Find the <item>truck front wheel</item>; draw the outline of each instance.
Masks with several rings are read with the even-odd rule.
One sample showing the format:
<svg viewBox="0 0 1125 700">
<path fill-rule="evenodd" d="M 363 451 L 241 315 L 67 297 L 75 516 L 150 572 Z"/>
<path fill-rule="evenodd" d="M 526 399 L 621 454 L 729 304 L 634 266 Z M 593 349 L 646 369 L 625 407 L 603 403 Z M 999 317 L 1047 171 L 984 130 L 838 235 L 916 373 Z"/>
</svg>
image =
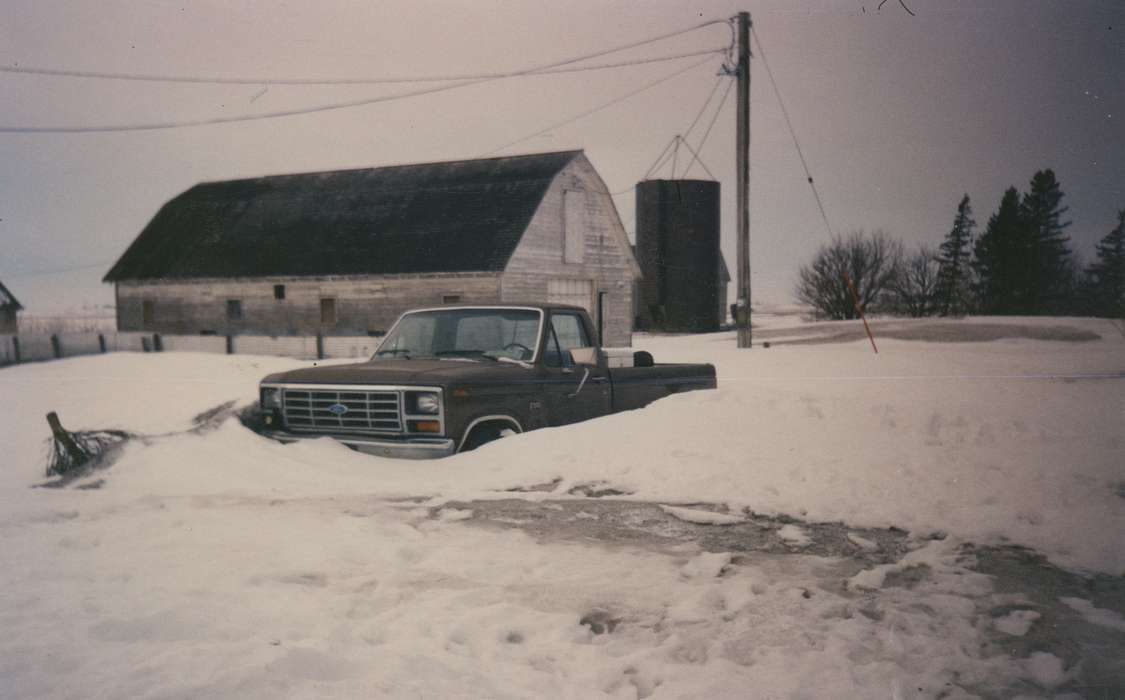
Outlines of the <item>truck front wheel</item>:
<svg viewBox="0 0 1125 700">
<path fill-rule="evenodd" d="M 467 452 L 493 441 L 516 433 L 512 426 L 505 421 L 494 421 L 474 426 L 458 452 Z"/>
</svg>

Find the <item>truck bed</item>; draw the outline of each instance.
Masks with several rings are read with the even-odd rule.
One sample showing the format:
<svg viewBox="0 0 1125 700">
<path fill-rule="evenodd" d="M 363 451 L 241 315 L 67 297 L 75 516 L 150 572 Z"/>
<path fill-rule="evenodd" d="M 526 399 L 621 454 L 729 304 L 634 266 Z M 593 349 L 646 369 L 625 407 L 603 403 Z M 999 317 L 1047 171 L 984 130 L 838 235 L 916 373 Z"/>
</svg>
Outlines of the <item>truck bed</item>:
<svg viewBox="0 0 1125 700">
<path fill-rule="evenodd" d="M 668 363 L 645 367 L 632 367 L 610 368 L 609 372 L 612 389 L 612 412 L 640 408 L 656 400 L 672 394 L 699 389 L 713 389 L 717 386 L 714 366 L 709 364 L 691 364 Z"/>
</svg>

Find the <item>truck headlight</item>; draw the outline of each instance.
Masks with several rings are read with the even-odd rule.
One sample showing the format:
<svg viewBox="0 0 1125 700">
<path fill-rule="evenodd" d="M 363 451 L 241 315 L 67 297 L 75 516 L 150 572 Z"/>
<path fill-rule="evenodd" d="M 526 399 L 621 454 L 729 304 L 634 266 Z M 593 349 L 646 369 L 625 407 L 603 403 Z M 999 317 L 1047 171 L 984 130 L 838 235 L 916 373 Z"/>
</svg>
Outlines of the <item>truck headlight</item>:
<svg viewBox="0 0 1125 700">
<path fill-rule="evenodd" d="M 414 412 L 420 414 L 437 414 L 440 410 L 440 400 L 438 394 L 430 392 L 419 392 L 413 395 L 413 404 Z"/>
<path fill-rule="evenodd" d="M 281 388 L 272 388 L 264 387 L 260 389 L 260 400 L 262 408 L 266 410 L 275 409 L 281 410 L 282 405 Z"/>
</svg>

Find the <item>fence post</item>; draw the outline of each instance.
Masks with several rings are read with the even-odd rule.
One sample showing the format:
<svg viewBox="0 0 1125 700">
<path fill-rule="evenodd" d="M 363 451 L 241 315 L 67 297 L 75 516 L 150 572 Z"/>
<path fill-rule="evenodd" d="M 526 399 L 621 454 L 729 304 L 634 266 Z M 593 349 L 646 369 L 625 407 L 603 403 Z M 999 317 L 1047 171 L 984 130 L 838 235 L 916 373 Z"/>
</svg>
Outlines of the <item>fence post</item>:
<svg viewBox="0 0 1125 700">
<path fill-rule="evenodd" d="M 13 351 L 15 364 L 19 364 L 21 361 L 20 345 L 19 341 L 18 336 L 12 336 Z"/>
<path fill-rule="evenodd" d="M 234 354 L 234 342 L 233 337 L 230 333 L 225 336 L 226 344 L 226 354 Z"/>
<path fill-rule="evenodd" d="M 320 331 L 316 335 L 316 341 L 317 359 L 324 359 L 325 356 L 324 351 L 324 340 L 323 335 Z"/>
<path fill-rule="evenodd" d="M 62 358 L 62 350 L 60 341 L 57 335 L 53 334 L 50 339 L 54 356 L 57 360 Z"/>
<path fill-rule="evenodd" d="M 100 352 L 104 354 L 107 352 L 107 343 L 104 334 L 98 333 L 98 339 Z"/>
<path fill-rule="evenodd" d="M 162 340 L 159 333 L 153 333 L 153 344 L 154 352 L 163 352 Z"/>
</svg>

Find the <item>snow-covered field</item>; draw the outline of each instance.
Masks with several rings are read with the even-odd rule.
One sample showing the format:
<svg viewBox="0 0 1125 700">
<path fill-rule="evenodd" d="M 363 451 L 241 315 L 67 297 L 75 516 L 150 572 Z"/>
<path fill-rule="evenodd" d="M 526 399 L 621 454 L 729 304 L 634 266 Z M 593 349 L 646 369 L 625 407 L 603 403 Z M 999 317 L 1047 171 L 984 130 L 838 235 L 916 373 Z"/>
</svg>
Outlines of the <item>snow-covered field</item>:
<svg viewBox="0 0 1125 700">
<path fill-rule="evenodd" d="M 1052 697 L 1081 673 L 1080 663 L 1046 650 L 1012 655 L 1001 641 L 1034 635 L 1045 611 L 967 567 L 963 545 L 1022 545 L 1075 572 L 1125 575 L 1125 337 L 1109 322 L 1075 319 L 1008 319 L 876 324 L 880 353 L 849 335 L 856 324 L 803 324 L 783 316 L 756 334 L 774 347 L 737 351 L 731 334 L 636 338 L 661 361 L 710 361 L 718 367 L 720 390 L 673 396 L 645 409 L 572 426 L 511 437 L 469 454 L 432 462 L 393 461 L 356 454 L 328 440 L 281 447 L 229 420 L 211 431 L 184 434 L 197 414 L 228 401 L 252 402 L 261 375 L 303 363 L 277 358 L 181 354 L 111 354 L 3 369 L 0 478 L 0 697 L 272 698 L 277 697 L 970 697 L 974 695 Z M 797 518 L 776 531 L 790 554 L 710 551 L 692 543 L 642 545 L 530 534 L 519 527 L 482 527 L 467 503 L 519 496 L 552 507 L 582 485 L 624 492 L 620 498 L 661 503 L 667 516 L 716 528 L 735 527 L 752 512 Z M 119 428 L 160 437 L 132 441 L 110 468 L 89 478 L 94 488 L 41 489 L 48 410 L 57 410 L 67 428 Z M 888 561 L 803 554 L 811 538 L 802 522 L 842 521 L 857 554 L 880 549 L 869 533 L 892 526 L 910 531 L 907 555 Z M 1058 604 L 1108 636 L 1125 634 L 1122 613 L 1069 594 Z"/>
</svg>

